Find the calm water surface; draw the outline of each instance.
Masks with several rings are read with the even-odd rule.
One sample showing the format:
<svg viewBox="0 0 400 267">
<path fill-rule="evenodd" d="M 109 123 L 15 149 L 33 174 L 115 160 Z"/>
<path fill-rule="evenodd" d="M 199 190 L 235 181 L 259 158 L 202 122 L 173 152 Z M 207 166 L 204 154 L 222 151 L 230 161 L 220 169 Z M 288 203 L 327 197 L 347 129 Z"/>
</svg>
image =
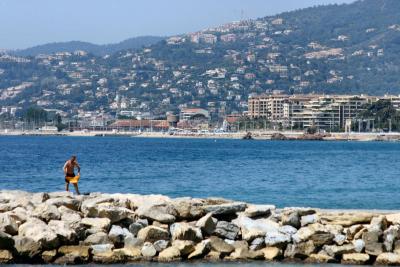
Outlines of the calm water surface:
<svg viewBox="0 0 400 267">
<path fill-rule="evenodd" d="M 144 194 L 165 194 L 172 197 L 185 196 L 202 197 L 215 196 L 256 203 L 270 203 L 279 206 L 309 206 L 325 208 L 333 208 L 400 209 L 400 143 L 366 142 L 245 141 L 239 140 L 159 139 L 96 137 L 0 137 L 0 189 L 15 189 L 33 191 L 49 191 L 64 190 L 64 180 L 62 166 L 71 154 L 76 154 L 82 168 L 80 187 L 82 192 L 128 192 Z"/>
</svg>

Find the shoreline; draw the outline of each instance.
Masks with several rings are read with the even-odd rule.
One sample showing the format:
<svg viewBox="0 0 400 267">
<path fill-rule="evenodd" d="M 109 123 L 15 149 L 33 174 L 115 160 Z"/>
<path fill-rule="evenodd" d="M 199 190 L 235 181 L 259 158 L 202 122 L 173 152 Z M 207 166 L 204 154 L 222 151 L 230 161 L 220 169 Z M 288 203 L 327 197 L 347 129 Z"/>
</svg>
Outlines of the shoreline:
<svg viewBox="0 0 400 267">
<path fill-rule="evenodd" d="M 35 193 L 2 190 L 0 194 L 0 263 L 86 264 L 95 263 L 104 264 L 158 262 L 183 262 L 187 263 L 206 262 L 237 262 L 250 261 L 265 262 L 332 263 L 362 265 L 400 265 L 400 212 L 383 210 L 340 210 L 296 207 L 278 208 L 271 204 L 259 205 L 218 198 L 171 198 L 161 195 L 116 194 L 93 193 L 83 196 L 77 196 L 67 192 Z"/>
<path fill-rule="evenodd" d="M 246 136 L 247 132 L 219 133 L 179 133 L 171 134 L 164 132 L 138 132 L 134 131 L 130 132 L 94 131 L 55 132 L 31 131 L 4 131 L 0 131 L 0 136 L 56 136 L 79 137 L 125 137 L 148 138 L 171 138 L 194 139 L 242 139 Z M 291 141 L 301 140 L 306 141 L 318 140 L 319 141 L 358 141 L 362 142 L 377 141 L 385 141 L 396 142 L 400 141 L 400 132 L 384 133 L 359 133 L 355 132 L 347 133 L 329 133 L 322 135 L 310 135 L 305 137 L 304 132 L 300 131 L 251 131 L 251 136 L 253 140 L 268 140 Z"/>
</svg>

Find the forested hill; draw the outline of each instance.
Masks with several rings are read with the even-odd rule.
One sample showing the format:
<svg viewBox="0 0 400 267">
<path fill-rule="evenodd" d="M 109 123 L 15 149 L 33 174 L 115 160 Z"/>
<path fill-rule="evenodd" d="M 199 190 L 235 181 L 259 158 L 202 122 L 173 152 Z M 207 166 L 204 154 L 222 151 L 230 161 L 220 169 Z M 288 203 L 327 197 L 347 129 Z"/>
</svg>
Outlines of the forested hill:
<svg viewBox="0 0 400 267">
<path fill-rule="evenodd" d="M 99 45 L 86 42 L 77 41 L 63 42 L 51 43 L 40 45 L 25 49 L 13 51 L 12 53 L 19 56 L 35 56 L 41 54 L 53 54 L 59 52 L 73 52 L 77 50 L 82 50 L 95 55 L 103 56 L 107 54 L 111 54 L 121 50 L 132 49 L 137 49 L 154 44 L 155 43 L 164 39 L 164 37 L 152 36 L 144 36 L 140 37 L 136 37 L 128 39 L 118 43 L 113 44 Z"/>
<path fill-rule="evenodd" d="M 66 110 L 95 110 L 116 111 L 124 109 L 130 110 L 151 111 L 157 115 L 184 107 L 204 107 L 216 116 L 232 112 L 246 110 L 247 96 L 278 90 L 287 93 L 302 93 L 317 92 L 322 93 L 382 95 L 386 93 L 400 94 L 400 0 L 365 0 L 343 5 L 319 6 L 262 18 L 232 23 L 193 33 L 170 37 L 141 49 L 120 51 L 106 57 L 93 55 L 71 54 L 21 58 L 6 56 L 0 57 L 0 104 L 11 104 L 28 106 L 34 103 L 46 108 L 56 108 Z"/>
</svg>

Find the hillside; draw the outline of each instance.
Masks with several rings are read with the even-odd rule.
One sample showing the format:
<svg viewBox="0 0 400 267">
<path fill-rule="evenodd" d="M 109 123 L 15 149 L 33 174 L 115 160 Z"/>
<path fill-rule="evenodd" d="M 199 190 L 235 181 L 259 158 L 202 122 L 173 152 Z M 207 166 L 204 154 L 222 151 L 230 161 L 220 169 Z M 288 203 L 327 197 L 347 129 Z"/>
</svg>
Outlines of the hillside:
<svg viewBox="0 0 400 267">
<path fill-rule="evenodd" d="M 0 57 L 0 105 L 15 105 L 26 107 L 34 104 L 47 108 L 55 108 L 75 113 L 98 110 L 113 114 L 122 110 L 130 110 L 140 112 L 151 112 L 156 115 L 163 115 L 167 111 L 175 111 L 183 107 L 206 107 L 215 118 L 234 112 L 241 112 L 247 110 L 247 99 L 250 94 L 258 94 L 277 90 L 287 93 L 305 93 L 314 92 L 325 93 L 382 95 L 386 93 L 400 94 L 400 0 L 362 0 L 352 4 L 321 6 L 294 11 L 268 17 L 228 24 L 194 33 L 171 37 L 139 50 L 121 50 L 107 57 L 101 57 L 89 54 L 63 54 L 24 58 L 6 56 Z"/>
<path fill-rule="evenodd" d="M 153 44 L 164 39 L 164 37 L 150 36 L 144 36 L 140 37 L 136 37 L 128 39 L 118 43 L 112 44 L 100 45 L 94 44 L 87 42 L 76 41 L 64 42 L 50 43 L 36 46 L 22 50 L 18 50 L 11 52 L 15 55 L 22 56 L 35 56 L 41 54 L 53 54 L 59 52 L 73 52 L 77 50 L 82 50 L 95 55 L 103 56 L 107 54 L 111 54 L 121 50 L 142 48 L 144 46 L 148 46 Z"/>
</svg>

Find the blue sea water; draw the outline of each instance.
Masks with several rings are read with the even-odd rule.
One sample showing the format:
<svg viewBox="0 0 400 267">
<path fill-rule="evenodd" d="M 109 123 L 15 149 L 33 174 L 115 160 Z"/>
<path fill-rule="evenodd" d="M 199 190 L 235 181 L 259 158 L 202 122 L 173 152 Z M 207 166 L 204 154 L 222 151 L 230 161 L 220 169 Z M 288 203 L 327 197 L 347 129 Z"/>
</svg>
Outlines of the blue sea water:
<svg viewBox="0 0 400 267">
<path fill-rule="evenodd" d="M 400 143 L 370 142 L 324 142 L 302 141 L 259 141 L 196 139 L 148 139 L 123 137 L 40 137 L 18 136 L 20 137 L 0 137 L 0 189 L 14 189 L 32 191 L 55 191 L 64 189 L 63 164 L 72 154 L 76 154 L 82 168 L 80 186 L 81 192 L 114 192 L 148 194 L 163 194 L 173 197 L 185 196 L 200 197 L 221 197 L 255 203 L 274 204 L 279 207 L 290 206 L 308 206 L 326 208 L 400 209 Z"/>
</svg>

